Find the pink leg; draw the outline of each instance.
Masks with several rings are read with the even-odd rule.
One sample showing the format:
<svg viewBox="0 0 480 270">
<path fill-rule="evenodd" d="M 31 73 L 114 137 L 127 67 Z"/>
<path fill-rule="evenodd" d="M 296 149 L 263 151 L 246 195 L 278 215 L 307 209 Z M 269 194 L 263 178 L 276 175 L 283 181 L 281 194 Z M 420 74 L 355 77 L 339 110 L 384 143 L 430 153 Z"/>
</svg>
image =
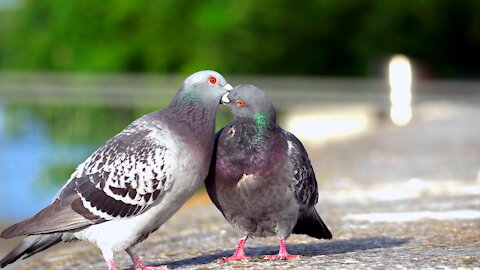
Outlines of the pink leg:
<svg viewBox="0 0 480 270">
<path fill-rule="evenodd" d="M 271 260 L 296 260 L 300 259 L 300 256 L 298 255 L 292 255 L 288 253 L 286 249 L 285 241 L 284 239 L 279 237 L 279 253 L 275 255 L 268 255 L 264 256 L 264 259 Z"/>
<path fill-rule="evenodd" d="M 106 260 L 106 261 L 108 269 L 109 270 L 116 270 L 115 264 L 113 259 L 110 259 Z"/>
<path fill-rule="evenodd" d="M 130 269 L 131 270 L 167 270 L 168 268 L 168 267 L 164 265 L 156 267 L 151 267 L 145 266 L 138 256 L 132 251 L 129 249 L 126 250 L 130 256 L 134 264 Z"/>
<path fill-rule="evenodd" d="M 227 258 L 227 257 L 217 260 L 217 263 L 222 263 L 234 261 L 248 261 L 250 258 L 246 256 L 244 251 L 244 247 L 246 243 L 247 237 L 243 237 L 245 238 L 241 238 L 238 245 L 236 250 L 232 256 Z"/>
</svg>

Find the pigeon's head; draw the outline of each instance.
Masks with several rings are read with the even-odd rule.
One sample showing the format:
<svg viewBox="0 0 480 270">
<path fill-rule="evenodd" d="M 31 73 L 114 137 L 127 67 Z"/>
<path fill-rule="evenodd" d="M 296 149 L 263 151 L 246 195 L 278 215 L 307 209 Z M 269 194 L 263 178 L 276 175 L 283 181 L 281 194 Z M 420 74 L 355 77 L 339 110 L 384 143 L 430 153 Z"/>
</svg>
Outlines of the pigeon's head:
<svg viewBox="0 0 480 270">
<path fill-rule="evenodd" d="M 268 121 L 275 124 L 275 110 L 272 103 L 266 93 L 259 88 L 253 85 L 247 84 L 242 84 L 236 86 L 229 94 L 229 98 L 231 101 L 228 105 L 231 109 L 234 116 L 237 117 L 251 118 L 257 121 Z"/>
<path fill-rule="evenodd" d="M 213 103 L 220 104 L 218 103 L 226 104 L 230 102 L 228 95 L 229 91 L 233 89 L 233 88 L 226 80 L 221 74 L 215 71 L 207 70 L 203 70 L 195 73 L 191 75 L 185 80 L 181 89 L 179 93 L 185 100 L 192 101 L 202 101 L 207 104 Z"/>
</svg>

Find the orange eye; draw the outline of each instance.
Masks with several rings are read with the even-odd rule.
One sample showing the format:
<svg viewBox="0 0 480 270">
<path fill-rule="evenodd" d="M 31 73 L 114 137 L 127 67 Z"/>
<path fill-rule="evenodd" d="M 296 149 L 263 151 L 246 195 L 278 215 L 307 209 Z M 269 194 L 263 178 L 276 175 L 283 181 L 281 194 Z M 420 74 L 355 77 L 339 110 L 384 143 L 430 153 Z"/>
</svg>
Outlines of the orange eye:
<svg viewBox="0 0 480 270">
<path fill-rule="evenodd" d="M 217 83 L 217 79 L 213 76 L 211 76 L 208 81 L 211 85 L 215 85 Z"/>
<path fill-rule="evenodd" d="M 237 101 L 236 103 L 238 107 L 244 107 L 245 106 L 245 102 L 243 101 Z"/>
</svg>

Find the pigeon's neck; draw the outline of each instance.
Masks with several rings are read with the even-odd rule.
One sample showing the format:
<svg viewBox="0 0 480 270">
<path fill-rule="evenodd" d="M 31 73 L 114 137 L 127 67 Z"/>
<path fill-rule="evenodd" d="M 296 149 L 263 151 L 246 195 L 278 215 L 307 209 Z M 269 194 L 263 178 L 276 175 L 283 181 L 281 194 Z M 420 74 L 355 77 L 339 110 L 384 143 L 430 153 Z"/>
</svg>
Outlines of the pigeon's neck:
<svg viewBox="0 0 480 270">
<path fill-rule="evenodd" d="M 249 118 L 237 117 L 236 121 L 243 123 L 243 128 L 242 136 L 248 137 L 248 141 L 252 144 L 263 144 L 266 138 L 267 132 L 274 130 L 276 126 L 275 117 L 268 113 L 255 113 L 253 118 Z"/>
<path fill-rule="evenodd" d="M 276 125 L 274 116 L 269 113 L 255 113 L 253 119 L 254 119 L 257 131 L 257 135 L 255 139 L 258 141 L 264 141 L 267 130 L 272 130 L 274 129 Z"/>
<path fill-rule="evenodd" d="M 234 120 L 237 124 L 239 136 L 241 137 L 244 142 L 255 145 L 265 145 L 265 142 L 270 134 L 275 131 L 276 125 L 275 121 L 270 118 L 269 115 L 261 114 L 255 114 L 253 118 L 238 117 Z"/>
<path fill-rule="evenodd" d="M 188 97 L 177 97 L 166 110 L 164 118 L 168 125 L 180 135 L 189 139 L 193 139 L 200 142 L 204 147 L 212 146 L 213 148 L 215 129 L 215 124 L 216 114 L 219 104 L 217 103 L 208 104 L 202 100 L 194 99 L 188 99 Z"/>
</svg>

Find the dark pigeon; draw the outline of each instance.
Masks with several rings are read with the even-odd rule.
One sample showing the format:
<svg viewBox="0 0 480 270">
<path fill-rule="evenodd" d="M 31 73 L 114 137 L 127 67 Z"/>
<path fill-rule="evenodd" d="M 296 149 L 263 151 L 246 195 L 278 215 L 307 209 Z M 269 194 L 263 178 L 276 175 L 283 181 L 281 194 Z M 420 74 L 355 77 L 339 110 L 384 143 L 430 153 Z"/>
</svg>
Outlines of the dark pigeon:
<svg viewBox="0 0 480 270">
<path fill-rule="evenodd" d="M 148 114 L 136 120 L 125 129 L 94 152 L 86 161 L 79 165 L 66 184 L 59 192 L 52 203 L 33 217 L 9 227 L 0 236 L 7 239 L 17 236 L 26 236 L 23 241 L 0 261 L 1 268 L 23 257 L 29 257 L 58 243 L 79 240 L 86 240 L 95 244 L 101 249 L 109 270 L 115 270 L 113 254 L 119 251 L 127 251 L 134 263 L 133 269 L 165 269 L 165 267 L 146 267 L 133 252 L 131 248 L 145 239 L 171 217 L 198 188 L 207 175 L 214 146 L 216 112 L 221 101 L 228 102 L 228 91 L 233 89 L 219 73 L 212 71 L 200 71 L 187 78 L 168 108 Z"/>
<path fill-rule="evenodd" d="M 332 235 L 320 217 L 315 208 L 318 198 L 317 182 L 309 157 L 301 142 L 292 134 L 280 128 L 276 123 L 274 107 L 265 93 L 260 89 L 252 85 L 239 85 L 230 92 L 229 97 L 232 102 L 228 104 L 234 116 L 232 121 L 217 133 L 216 146 L 209 175 L 206 180 L 206 188 L 211 199 L 229 223 L 244 235 L 232 257 L 220 259 L 218 262 L 241 260 L 248 260 L 243 248 L 248 237 L 278 236 L 280 246 L 278 254 L 266 256 L 265 259 L 298 259 L 299 255 L 290 255 L 286 250 L 285 241 L 291 233 L 308 235 L 320 239 L 331 239 Z"/>
</svg>

